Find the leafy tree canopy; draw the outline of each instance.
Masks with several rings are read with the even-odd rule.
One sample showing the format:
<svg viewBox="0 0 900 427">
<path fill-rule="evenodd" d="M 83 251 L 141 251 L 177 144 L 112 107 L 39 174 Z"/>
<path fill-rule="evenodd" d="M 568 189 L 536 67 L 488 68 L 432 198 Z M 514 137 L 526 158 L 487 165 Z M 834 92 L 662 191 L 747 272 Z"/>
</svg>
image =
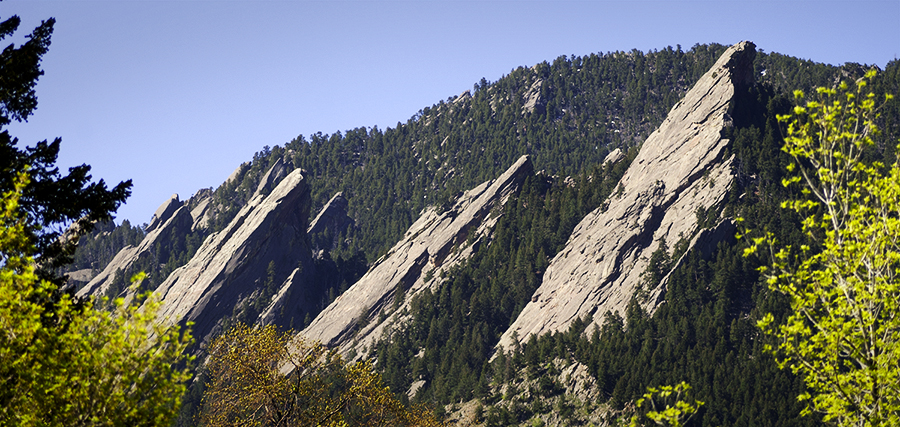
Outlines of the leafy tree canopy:
<svg viewBox="0 0 900 427">
<path fill-rule="evenodd" d="M 880 132 L 875 123 L 878 113 L 876 95 L 866 89 L 868 81 L 876 75 L 874 69 L 854 84 L 841 83 L 837 89 L 818 88 L 816 98 L 794 108 L 793 114 L 780 116 L 778 120 L 788 123 L 784 148 L 795 160 L 787 169 L 794 174 L 784 179 L 784 185 L 802 184 L 803 197 L 786 201 L 781 205 L 803 216 L 802 229 L 812 242 L 798 247 L 786 246 L 779 248 L 772 232 L 753 240 L 755 245 L 747 249 L 748 255 L 761 246 L 770 248 L 774 264 L 764 269 L 770 288 L 788 296 L 792 310 L 784 321 L 777 321 L 770 312 L 758 324 L 778 341 L 773 350 L 779 357 L 779 364 L 804 377 L 808 390 L 799 396 L 809 404 L 804 412 L 818 411 L 841 426 L 879 426 L 900 424 L 900 246 L 900 162 L 888 167 L 879 162 L 866 162 L 866 154 L 876 146 L 872 138 Z M 802 91 L 795 91 L 796 100 L 801 101 L 806 97 Z"/>
<path fill-rule="evenodd" d="M 187 357 L 182 354 L 190 342 L 190 335 L 158 324 L 156 314 L 161 302 L 152 298 L 145 303 L 146 295 L 127 305 L 123 300 L 102 301 L 100 305 L 112 304 L 113 311 L 95 308 L 93 303 L 76 304 L 68 294 L 57 295 L 52 310 L 41 303 L 57 294 L 58 286 L 37 276 L 28 233 L 29 223 L 18 202 L 28 182 L 27 174 L 20 173 L 13 190 L 3 193 L 0 209 L 0 425 L 33 426 L 163 426 L 170 425 L 179 406 L 189 374 L 187 368 L 177 368 Z"/>
<path fill-rule="evenodd" d="M 71 168 L 63 175 L 55 165 L 62 139 L 56 138 L 52 142 L 42 141 L 30 147 L 20 148 L 19 141 L 5 129 L 12 121 L 26 121 L 38 105 L 34 88 L 43 71 L 39 67 L 41 58 L 48 50 L 55 20 L 51 18 L 43 22 L 28 36 L 25 43 L 17 47 L 12 43 L 0 52 L 0 192 L 13 190 L 18 174 L 27 170 L 31 177 L 29 185 L 23 189 L 19 202 L 22 209 L 29 219 L 28 226 L 24 231 L 34 243 L 41 277 L 51 279 L 60 284 L 62 279 L 53 275 L 52 271 L 70 262 L 79 236 L 88 232 L 95 222 L 110 219 L 111 215 L 130 194 L 131 181 L 121 182 L 110 190 L 104 181 L 91 182 L 90 166 L 84 165 Z M 18 29 L 21 18 L 14 16 L 0 22 L 0 42 Z M 70 233 L 62 240 L 64 229 L 74 223 Z"/>
</svg>

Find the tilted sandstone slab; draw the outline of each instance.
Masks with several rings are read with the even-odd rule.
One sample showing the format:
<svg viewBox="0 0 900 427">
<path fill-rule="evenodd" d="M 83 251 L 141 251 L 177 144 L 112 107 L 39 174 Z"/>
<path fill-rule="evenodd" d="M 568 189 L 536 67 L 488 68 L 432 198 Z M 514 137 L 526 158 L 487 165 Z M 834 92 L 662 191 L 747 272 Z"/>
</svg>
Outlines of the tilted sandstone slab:
<svg viewBox="0 0 900 427">
<path fill-rule="evenodd" d="M 266 325 L 273 324 L 286 329 L 295 329 L 304 318 L 320 295 L 310 295 L 308 283 L 309 274 L 298 267 L 292 271 L 257 320 L 259 324 Z M 307 234 L 311 248 L 322 250 L 323 242 L 315 242 L 312 236 L 316 233 L 323 232 L 326 228 L 339 232 L 347 228 L 353 221 L 347 214 L 348 201 L 339 191 L 325 205 L 307 229 Z"/>
<path fill-rule="evenodd" d="M 109 264 L 86 285 L 77 291 L 76 296 L 104 296 L 113 285 L 121 286 L 123 280 L 127 282 L 128 278 L 118 277 L 120 272 L 125 273 L 144 259 L 151 259 L 157 255 L 158 245 L 167 245 L 173 236 L 184 234 L 190 231 L 194 222 L 187 205 L 179 200 L 177 195 L 173 195 L 170 199 L 163 203 L 154 215 L 145 237 L 137 247 L 129 245 L 120 250 Z"/>
<path fill-rule="evenodd" d="M 408 230 L 403 238 L 359 280 L 320 313 L 302 333 L 306 338 L 320 341 L 328 346 L 337 348 L 342 354 L 354 353 L 360 355 L 392 327 L 400 326 L 404 320 L 401 314 L 413 295 L 439 284 L 441 272 L 468 258 L 474 250 L 487 236 L 498 217 L 490 215 L 491 210 L 504 204 L 510 195 L 519 189 L 526 177 L 534 173 L 528 156 L 523 156 L 496 180 L 486 182 L 464 193 L 450 210 L 439 212 L 433 207 L 427 209 Z M 406 298 L 394 304 L 395 294 L 402 291 Z"/>
<path fill-rule="evenodd" d="M 533 334 L 538 335 L 566 329 L 574 319 L 593 313 L 597 325 L 607 311 L 622 313 L 638 287 L 651 255 L 664 238 L 671 250 L 682 237 L 691 242 L 698 231 L 696 211 L 720 205 L 732 183 L 732 158 L 726 155 L 730 141 L 722 137 L 722 131 L 732 123 L 729 114 L 737 86 L 752 84 L 755 47 L 751 42 L 743 42 L 729 48 L 716 63 L 669 113 L 664 122 L 643 144 L 640 151 L 621 180 L 621 192 L 611 197 L 606 210 L 598 209 L 586 216 L 576 227 L 564 248 L 552 260 L 534 296 L 500 340 L 500 347 L 509 348 L 515 337 L 523 341 Z M 658 298 L 651 298 L 646 309 L 653 310 Z"/>
<path fill-rule="evenodd" d="M 194 322 L 193 333 L 200 343 L 211 333 L 222 318 L 232 315 L 250 296 L 259 296 L 262 287 L 268 279 L 270 262 L 274 268 L 272 280 L 277 284 L 283 283 L 296 267 L 303 265 L 306 271 L 311 271 L 311 256 L 306 234 L 310 201 L 310 189 L 301 169 L 287 175 L 267 197 L 259 193 L 244 206 L 225 229 L 209 236 L 187 264 L 175 270 L 157 289 L 163 302 L 160 314 L 171 322 Z"/>
</svg>

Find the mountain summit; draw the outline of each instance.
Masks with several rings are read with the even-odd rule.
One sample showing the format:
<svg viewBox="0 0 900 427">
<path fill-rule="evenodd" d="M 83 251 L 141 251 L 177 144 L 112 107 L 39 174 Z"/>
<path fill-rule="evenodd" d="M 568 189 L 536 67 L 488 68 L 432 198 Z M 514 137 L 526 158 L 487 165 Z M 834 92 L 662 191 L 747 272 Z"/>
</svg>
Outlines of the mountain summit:
<svg viewBox="0 0 900 427">
<path fill-rule="evenodd" d="M 514 335 L 526 340 L 529 335 L 540 335 L 566 329 L 573 320 L 592 314 L 599 327 L 607 310 L 623 314 L 628 303 L 641 285 L 652 286 L 646 305 L 651 312 L 659 302 L 666 283 L 642 283 L 642 277 L 654 253 L 665 241 L 670 255 L 679 240 L 689 241 L 688 251 L 695 249 L 701 229 L 697 213 L 719 208 L 732 184 L 732 156 L 726 155 L 730 140 L 722 137 L 726 127 L 732 126 L 731 113 L 737 86 L 753 84 L 754 43 L 743 42 L 729 48 L 714 65 L 670 112 L 662 124 L 642 145 L 639 153 L 621 180 L 619 189 L 606 206 L 594 210 L 578 224 L 565 247 L 551 262 L 535 295 L 501 339 L 499 346 L 509 348 Z M 703 242 L 714 247 L 716 242 Z M 728 228 L 727 220 L 720 226 Z"/>
</svg>

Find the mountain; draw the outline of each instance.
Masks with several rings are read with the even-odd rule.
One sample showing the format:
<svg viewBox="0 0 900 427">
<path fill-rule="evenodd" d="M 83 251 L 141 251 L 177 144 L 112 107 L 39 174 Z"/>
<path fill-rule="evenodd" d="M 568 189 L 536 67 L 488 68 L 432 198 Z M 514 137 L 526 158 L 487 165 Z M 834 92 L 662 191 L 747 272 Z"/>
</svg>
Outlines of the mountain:
<svg viewBox="0 0 900 427">
<path fill-rule="evenodd" d="M 644 275 L 654 252 L 661 249 L 671 251 L 663 242 L 688 241 L 683 257 L 698 246 L 701 216 L 696 212 L 720 211 L 735 178 L 733 170 L 734 156 L 727 153 L 730 140 L 724 136 L 725 129 L 733 125 L 729 112 L 733 112 L 735 93 L 755 83 L 753 68 L 755 46 L 747 41 L 730 47 L 713 66 L 669 113 L 659 128 L 642 144 L 640 152 L 620 181 L 621 191 L 604 206 L 591 212 L 576 227 L 564 249 L 550 262 L 541 284 L 528 304 L 500 341 L 501 347 L 510 348 L 513 334 L 525 340 L 530 336 L 566 330 L 574 319 L 597 313 L 615 312 L 623 314 L 629 302 L 644 282 Z M 645 307 L 651 312 L 660 301 L 666 285 L 664 280 L 652 289 L 642 289 L 649 292 Z M 730 219 L 717 219 L 718 223 L 708 235 L 723 238 L 733 233 L 734 227 Z M 714 248 L 718 242 L 705 238 L 703 243 Z"/>
<path fill-rule="evenodd" d="M 392 327 L 403 323 L 403 314 L 412 298 L 427 288 L 436 286 L 445 272 L 467 260 L 475 248 L 488 242 L 497 219 L 496 215 L 512 193 L 517 192 L 527 176 L 533 174 L 532 163 L 524 155 L 498 178 L 484 183 L 460 196 L 453 206 L 442 212 L 433 207 L 425 211 L 391 250 L 381 258 L 352 286 L 321 312 L 300 334 L 338 349 L 343 353 L 360 355 Z"/>
<path fill-rule="evenodd" d="M 778 202 L 788 196 L 780 184 L 786 162 L 778 147 L 780 129 L 775 117 L 791 107 L 785 91 L 822 85 L 859 75 L 865 68 L 856 64 L 834 67 L 756 51 L 752 42 L 732 46 L 704 45 L 643 53 L 638 50 L 567 58 L 516 69 L 496 82 L 480 81 L 473 89 L 424 109 L 392 129 L 360 128 L 328 135 L 299 136 L 283 146 L 265 147 L 216 188 L 203 189 L 184 201 L 173 195 L 143 227 L 103 225 L 82 240 L 70 273 L 80 296 L 130 296 L 145 290 L 157 291 L 170 322 L 192 322 L 200 356 L 205 342 L 235 322 L 279 325 L 323 342 L 350 358 L 372 358 L 394 392 L 450 412 L 453 418 L 496 425 L 524 423 L 535 417 L 561 425 L 575 418 L 547 418 L 548 412 L 589 413 L 601 403 L 607 420 L 648 386 L 689 380 L 709 406 L 698 416 L 698 424 L 803 424 L 796 401 L 797 379 L 777 369 L 753 331 L 760 310 L 784 310 L 784 302 L 760 288 L 754 262 L 740 257 L 741 243 L 733 240 L 736 213 L 794 239 L 798 220 L 779 211 Z M 873 84 L 880 91 L 898 92 L 898 66 L 895 60 Z M 884 108 L 885 140 L 897 139 L 897 102 Z M 881 143 L 876 154 L 888 160 L 894 157 L 892 144 Z M 128 277 L 141 270 L 149 275 L 139 286 L 129 286 Z M 195 410 L 191 398 L 184 413 Z"/>
</svg>

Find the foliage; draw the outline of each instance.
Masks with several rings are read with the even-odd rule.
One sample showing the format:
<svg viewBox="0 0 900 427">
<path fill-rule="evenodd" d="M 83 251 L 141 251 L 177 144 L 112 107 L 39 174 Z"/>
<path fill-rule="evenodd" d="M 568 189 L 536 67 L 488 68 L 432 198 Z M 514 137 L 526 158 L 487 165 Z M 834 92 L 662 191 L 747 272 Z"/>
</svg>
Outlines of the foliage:
<svg viewBox="0 0 900 427">
<path fill-rule="evenodd" d="M 19 173 L 14 190 L 3 193 L 0 215 L 0 253 L 2 260 L 0 271 L 0 425 L 41 426 L 45 425 L 100 426 L 140 425 L 151 426 L 169 426 L 177 410 L 189 375 L 186 368 L 177 368 L 186 358 L 182 353 L 191 340 L 188 333 L 181 334 L 177 327 L 164 327 L 157 324 L 156 314 L 161 303 L 152 297 L 142 296 L 129 304 L 120 299 L 113 301 L 113 312 L 95 309 L 91 303 L 77 304 L 66 294 L 59 294 L 56 285 L 37 276 L 28 232 L 29 224 L 18 201 L 28 182 L 27 174 Z M 55 296 L 53 311 L 41 303 Z"/>
<path fill-rule="evenodd" d="M 290 425 L 357 426 L 437 426 L 442 424 L 422 406 L 407 407 L 390 392 L 368 361 L 361 361 L 348 365 L 334 352 L 317 343 L 307 341 L 301 337 L 292 339 L 290 333 L 279 332 L 273 325 L 253 329 L 243 324 L 238 324 L 217 338 L 211 346 L 208 368 L 209 381 L 203 399 L 202 426 L 286 426 Z"/>
<path fill-rule="evenodd" d="M 852 85 L 842 82 L 837 89 L 818 88 L 816 98 L 794 108 L 793 114 L 780 116 L 779 120 L 788 124 L 783 150 L 795 159 L 786 170 L 797 173 L 783 180 L 785 186 L 803 183 L 803 197 L 785 201 L 782 206 L 803 216 L 802 229 L 812 242 L 798 247 L 786 245 L 776 250 L 778 243 L 773 232 L 755 239 L 747 253 L 753 253 L 759 245 L 769 247 L 773 261 L 771 268 L 763 268 L 770 288 L 790 297 L 791 313 L 780 323 L 770 312 L 759 323 L 761 328 L 777 339 L 776 353 L 781 367 L 788 367 L 804 377 L 808 390 L 799 396 L 809 404 L 805 412 L 818 411 L 841 425 L 896 425 L 900 420 L 900 243 L 900 164 L 896 163 L 887 170 L 881 162 L 867 162 L 866 157 L 875 145 L 877 109 L 875 94 L 866 90 L 868 80 L 876 76 L 874 70 Z M 804 99 L 803 91 L 795 91 L 798 102 Z"/>
<path fill-rule="evenodd" d="M 17 174 L 30 169 L 31 183 L 22 190 L 19 202 L 23 213 L 29 217 L 28 225 L 23 231 L 36 247 L 35 255 L 40 262 L 39 275 L 60 284 L 65 280 L 54 275 L 56 269 L 70 262 L 80 236 L 90 231 L 95 222 L 111 219 L 111 215 L 130 193 L 131 181 L 123 182 L 108 190 L 104 181 L 91 182 L 90 166 L 84 165 L 70 168 L 67 175 L 61 175 L 55 164 L 62 140 L 58 138 L 49 143 L 45 140 L 32 147 L 19 148 L 18 139 L 11 136 L 4 128 L 14 120 L 25 121 L 38 105 L 34 89 L 38 79 L 43 73 L 39 66 L 42 57 L 48 50 L 55 20 L 51 18 L 43 22 L 27 37 L 27 41 L 18 48 L 11 44 L 0 52 L 0 191 L 5 192 L 14 190 Z M 0 40 L 12 35 L 20 25 L 20 17 L 14 16 L 0 23 Z M 64 238 L 62 228 L 74 223 Z"/>
<path fill-rule="evenodd" d="M 683 381 L 675 386 L 666 385 L 657 387 L 648 387 L 646 393 L 636 401 L 636 408 L 647 408 L 646 417 L 658 425 L 668 425 L 674 427 L 681 427 L 691 418 L 704 403 L 687 397 L 691 389 L 690 385 Z M 640 418 L 636 415 L 631 418 L 630 426 L 635 427 L 646 424 L 640 422 Z M 649 408 L 644 404 L 649 402 Z"/>
</svg>

